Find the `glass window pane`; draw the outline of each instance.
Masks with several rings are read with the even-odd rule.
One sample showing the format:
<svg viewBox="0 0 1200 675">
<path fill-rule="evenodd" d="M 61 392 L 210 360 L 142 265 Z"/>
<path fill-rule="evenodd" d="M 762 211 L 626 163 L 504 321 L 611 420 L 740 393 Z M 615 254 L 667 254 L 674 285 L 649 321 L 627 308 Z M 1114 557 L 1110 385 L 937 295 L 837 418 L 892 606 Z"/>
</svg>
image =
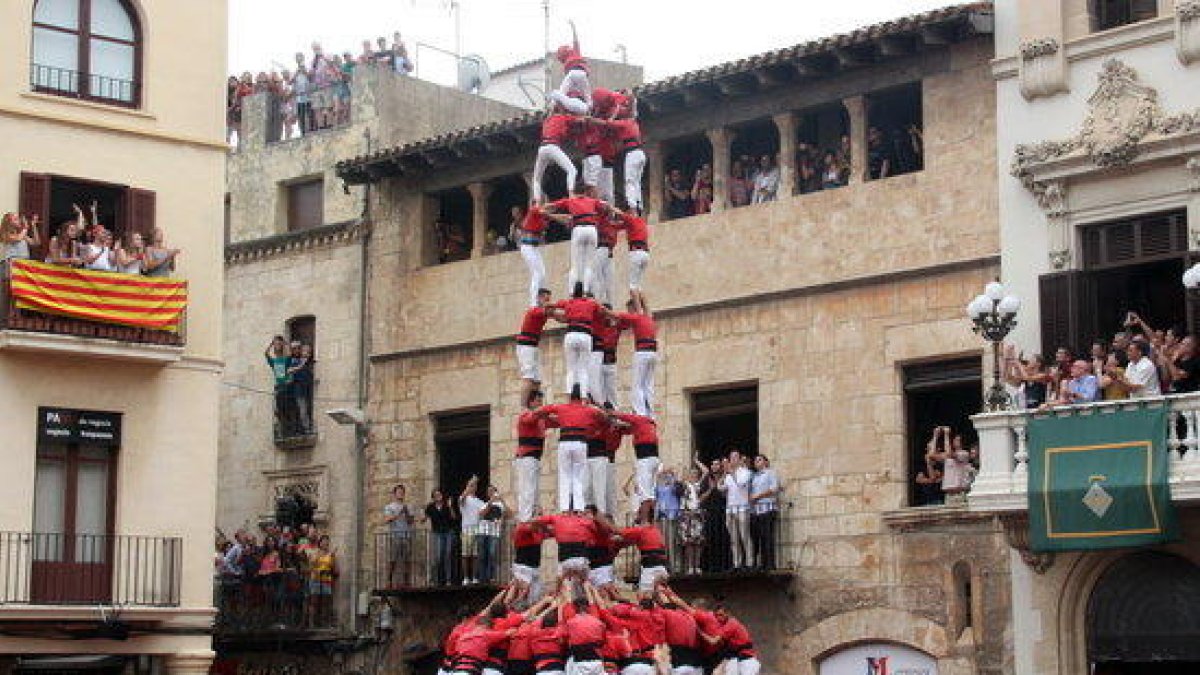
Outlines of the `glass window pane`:
<svg viewBox="0 0 1200 675">
<path fill-rule="evenodd" d="M 92 38 L 90 42 L 90 56 L 89 93 L 93 96 L 109 99 L 127 101 L 133 101 L 134 57 L 134 50 L 132 46 Z"/>
<path fill-rule="evenodd" d="M 79 0 L 37 0 L 34 11 L 34 22 L 75 30 L 78 30 L 79 12 Z"/>
<path fill-rule="evenodd" d="M 79 41 L 76 35 L 47 29 L 35 28 L 33 36 L 33 57 L 31 67 L 31 83 L 36 86 L 49 88 L 58 91 L 78 92 L 78 51 Z"/>
<path fill-rule="evenodd" d="M 75 561 L 80 562 L 104 562 L 106 544 L 104 536 L 107 532 L 108 502 L 108 464 L 81 462 L 78 467 L 75 520 L 76 544 Z"/>
<path fill-rule="evenodd" d="M 62 560 L 63 546 L 61 534 L 65 527 L 65 505 L 66 473 L 64 463 L 53 461 L 39 461 L 36 466 L 35 481 L 34 526 L 34 556 L 35 560 L 52 561 Z"/>
<path fill-rule="evenodd" d="M 132 21 L 125 8 L 119 0 L 91 0 L 91 32 L 95 35 L 99 35 L 131 41 L 135 39 Z"/>
</svg>

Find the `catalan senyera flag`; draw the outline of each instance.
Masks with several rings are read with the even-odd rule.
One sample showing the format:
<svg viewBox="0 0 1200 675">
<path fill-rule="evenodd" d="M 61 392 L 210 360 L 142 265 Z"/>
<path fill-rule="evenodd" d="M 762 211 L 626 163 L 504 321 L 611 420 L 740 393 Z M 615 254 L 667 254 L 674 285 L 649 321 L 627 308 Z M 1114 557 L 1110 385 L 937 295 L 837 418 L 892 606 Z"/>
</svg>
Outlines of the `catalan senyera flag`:
<svg viewBox="0 0 1200 675">
<path fill-rule="evenodd" d="M 11 292 L 18 308 L 79 318 L 97 322 L 177 332 L 187 305 L 187 282 L 182 280 L 78 269 L 30 260 L 13 259 L 11 263 Z"/>
</svg>

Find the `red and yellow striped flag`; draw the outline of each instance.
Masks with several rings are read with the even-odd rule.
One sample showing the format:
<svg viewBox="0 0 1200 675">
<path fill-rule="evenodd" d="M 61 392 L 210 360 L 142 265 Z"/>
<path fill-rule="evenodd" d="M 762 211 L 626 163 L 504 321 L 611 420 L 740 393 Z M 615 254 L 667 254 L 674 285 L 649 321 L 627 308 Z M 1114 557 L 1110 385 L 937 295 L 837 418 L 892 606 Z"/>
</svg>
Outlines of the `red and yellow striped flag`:
<svg viewBox="0 0 1200 675">
<path fill-rule="evenodd" d="M 99 322 L 170 331 L 177 331 L 187 304 L 187 282 L 175 279 L 146 277 L 138 275 L 77 269 L 30 260 L 13 259 L 12 263 L 11 292 L 18 308 L 79 318 Z"/>
</svg>

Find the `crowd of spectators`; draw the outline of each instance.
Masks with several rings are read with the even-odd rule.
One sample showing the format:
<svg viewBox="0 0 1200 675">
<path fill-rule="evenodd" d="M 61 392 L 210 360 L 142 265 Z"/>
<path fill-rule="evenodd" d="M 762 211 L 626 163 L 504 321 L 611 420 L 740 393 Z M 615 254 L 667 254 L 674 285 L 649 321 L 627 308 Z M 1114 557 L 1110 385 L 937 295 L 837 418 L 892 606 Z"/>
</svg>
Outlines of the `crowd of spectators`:
<svg viewBox="0 0 1200 675">
<path fill-rule="evenodd" d="M 357 67 L 375 67 L 406 75 L 413 71 L 413 63 L 399 32 L 395 32 L 390 45 L 385 37 L 380 37 L 373 43 L 365 39 L 357 56 L 350 52 L 327 54 L 319 43 L 313 42 L 310 56 L 298 51 L 293 68 L 259 72 L 255 75 L 248 71 L 239 76 L 231 75 L 227 82 L 227 141 L 240 143 L 244 97 L 252 94 L 267 93 L 271 95 L 269 104 L 277 107 L 269 112 L 270 140 L 285 140 L 302 136 L 314 131 L 342 126 L 350 121 L 350 85 Z"/>
<path fill-rule="evenodd" d="M 1175 328 L 1157 330 L 1151 327 L 1135 312 L 1127 312 L 1123 329 L 1108 340 L 1095 340 L 1086 355 L 1076 355 L 1067 347 L 1057 348 L 1053 363 L 1047 364 L 1042 356 L 1034 354 L 1026 358 L 1019 355 L 1012 344 L 1005 347 L 1005 378 L 1019 407 L 1029 409 L 1044 409 L 1057 406 L 1195 392 L 1200 390 L 1200 358 L 1195 337 Z"/>
<path fill-rule="evenodd" d="M 174 263 L 181 251 L 165 246 L 163 230 L 156 227 L 148 243 L 140 232 L 131 229 L 119 237 L 99 220 L 97 201 L 90 204 L 91 220 L 79 204 L 72 204 L 75 216 L 61 223 L 46 244 L 45 262 L 84 269 L 159 277 L 168 276 L 174 272 Z M 0 221 L 0 278 L 8 279 L 9 273 L 9 261 L 15 259 L 32 259 L 42 243 L 37 216 L 19 216 L 14 213 L 6 213 Z"/>
<path fill-rule="evenodd" d="M 268 624 L 303 627 L 319 627 L 331 625 L 333 618 L 333 590 L 339 572 L 337 557 L 331 546 L 329 536 L 321 533 L 312 523 L 302 523 L 296 527 L 268 524 L 262 527 L 261 537 L 245 529 L 238 530 L 231 540 L 218 533 L 214 569 L 222 624 L 234 628 Z"/>
<path fill-rule="evenodd" d="M 979 453 L 977 445 L 966 443 L 962 434 L 953 430 L 948 426 L 937 426 L 933 430 L 923 455 L 924 466 L 916 475 L 916 497 L 914 505 L 962 504 L 978 470 Z"/>
<path fill-rule="evenodd" d="M 274 421 L 276 438 L 288 438 L 315 434 L 312 415 L 315 359 L 312 345 L 293 340 L 290 344 L 279 334 L 272 338 L 265 352 L 265 358 L 274 380 Z"/>
</svg>

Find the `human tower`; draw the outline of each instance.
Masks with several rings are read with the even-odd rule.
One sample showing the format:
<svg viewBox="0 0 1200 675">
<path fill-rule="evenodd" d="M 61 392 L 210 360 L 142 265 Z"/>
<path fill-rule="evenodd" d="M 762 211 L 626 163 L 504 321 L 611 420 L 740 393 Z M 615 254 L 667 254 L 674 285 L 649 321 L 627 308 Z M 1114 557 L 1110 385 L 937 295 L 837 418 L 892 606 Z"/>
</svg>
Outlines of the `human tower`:
<svg viewBox="0 0 1200 675">
<path fill-rule="evenodd" d="M 646 160 L 632 94 L 591 86 L 588 64 L 576 40 L 555 52 L 566 73 L 560 87 L 550 93 L 533 175 L 531 203 L 520 230 L 519 247 L 530 272 L 529 303 L 516 338 L 523 410 L 517 418 L 516 481 L 518 522 L 514 530 L 513 582 L 476 615 L 466 612 L 445 639 L 441 675 L 600 675 L 604 672 L 645 675 L 668 669 L 676 675 L 697 675 L 723 662 L 726 675 L 758 675 L 760 667 L 748 630 L 723 607 L 684 602 L 668 585 L 666 544 L 654 520 L 655 483 L 660 464 L 654 405 L 654 372 L 657 361 L 656 327 L 642 285 L 649 258 L 649 231 L 644 218 L 641 182 Z M 568 402 L 544 403 L 539 346 L 550 319 L 567 325 L 563 338 Z M 553 302 L 540 249 L 549 222 L 558 221 L 570 230 L 570 261 L 566 299 Z M 616 528 L 615 455 L 625 435 L 633 436 L 635 525 Z M 557 428 L 557 513 L 543 514 L 537 504 L 541 460 L 548 428 Z M 631 330 L 635 342 L 629 412 L 617 410 L 617 345 L 625 330 Z M 636 596 L 626 596 L 617 587 L 613 566 L 618 551 L 627 545 L 638 547 L 641 568 Z M 613 310 L 612 256 L 622 231 L 626 236 L 629 260 L 628 297 L 624 311 Z M 550 537 L 557 541 L 559 567 L 554 592 L 544 593 L 541 584 L 542 543 Z M 557 164 L 567 176 L 569 196 L 548 203 L 541 184 L 548 164 Z M 613 166 L 623 160 L 624 210 L 615 207 Z M 582 172 L 578 171 L 567 150 L 574 148 L 582 155 Z"/>
</svg>

